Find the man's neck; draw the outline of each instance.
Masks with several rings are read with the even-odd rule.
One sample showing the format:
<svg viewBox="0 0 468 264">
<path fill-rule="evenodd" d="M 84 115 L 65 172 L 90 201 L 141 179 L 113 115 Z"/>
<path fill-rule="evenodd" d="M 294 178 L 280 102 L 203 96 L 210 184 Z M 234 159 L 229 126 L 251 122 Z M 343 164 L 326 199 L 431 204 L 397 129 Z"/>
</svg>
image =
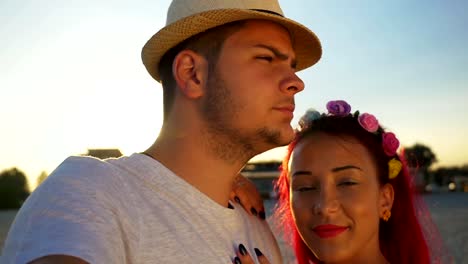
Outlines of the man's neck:
<svg viewBox="0 0 468 264">
<path fill-rule="evenodd" d="M 215 155 L 213 151 L 209 150 L 204 142 L 207 138 L 189 133 L 184 134 L 175 135 L 161 134 L 154 144 L 145 153 L 160 162 L 180 177 L 222 206 L 228 206 L 229 195 L 232 189 L 232 185 L 236 176 L 248 160 L 248 158 L 227 161 L 222 158 Z"/>
</svg>

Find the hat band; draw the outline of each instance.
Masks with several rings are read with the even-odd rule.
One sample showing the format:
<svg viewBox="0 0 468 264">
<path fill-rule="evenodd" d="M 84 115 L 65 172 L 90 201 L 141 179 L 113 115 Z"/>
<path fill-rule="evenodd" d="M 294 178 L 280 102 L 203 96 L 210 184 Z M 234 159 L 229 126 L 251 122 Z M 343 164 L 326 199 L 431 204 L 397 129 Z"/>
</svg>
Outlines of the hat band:
<svg viewBox="0 0 468 264">
<path fill-rule="evenodd" d="M 275 15 L 282 17 L 284 17 L 284 16 L 280 14 L 270 10 L 256 9 L 249 9 L 251 10 L 261 12 L 267 13 Z"/>
</svg>

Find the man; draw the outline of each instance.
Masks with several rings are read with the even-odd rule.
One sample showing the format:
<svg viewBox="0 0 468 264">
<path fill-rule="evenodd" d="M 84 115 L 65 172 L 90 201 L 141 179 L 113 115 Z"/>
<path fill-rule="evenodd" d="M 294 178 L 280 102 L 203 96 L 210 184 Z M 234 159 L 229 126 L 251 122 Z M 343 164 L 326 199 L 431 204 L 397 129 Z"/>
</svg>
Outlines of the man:
<svg viewBox="0 0 468 264">
<path fill-rule="evenodd" d="M 259 248 L 272 263 L 281 263 L 281 256 L 277 244 L 266 222 L 248 214 L 237 204 L 229 201 L 229 196 L 235 177 L 250 158 L 266 150 L 289 143 L 294 135 L 290 125 L 294 108 L 294 95 L 305 88 L 295 71 L 314 65 L 321 57 L 321 48 L 317 37 L 305 27 L 284 17 L 277 1 L 254 0 L 236 1 L 217 0 L 195 1 L 173 0 L 168 12 L 166 26 L 153 36 L 144 47 L 142 53 L 143 62 L 151 76 L 162 83 L 164 91 L 164 123 L 160 134 L 154 144 L 144 152 L 117 159 L 103 160 L 84 157 L 71 157 L 64 161 L 30 197 L 18 214 L 7 239 L 3 256 L 6 263 L 226 263 L 233 257 L 238 244 L 242 243 L 250 253 Z M 264 212 L 259 212 L 260 217 L 264 219 Z"/>
</svg>

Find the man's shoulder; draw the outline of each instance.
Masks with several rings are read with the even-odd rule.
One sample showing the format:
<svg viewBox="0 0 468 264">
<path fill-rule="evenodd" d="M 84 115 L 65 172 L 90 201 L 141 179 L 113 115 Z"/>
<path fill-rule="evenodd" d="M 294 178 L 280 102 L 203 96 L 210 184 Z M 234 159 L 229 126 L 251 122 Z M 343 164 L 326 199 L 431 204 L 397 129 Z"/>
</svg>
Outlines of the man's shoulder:
<svg viewBox="0 0 468 264">
<path fill-rule="evenodd" d="M 108 176 L 116 177 L 114 175 L 138 175 L 148 173 L 156 174 L 161 173 L 168 173 L 168 169 L 158 162 L 154 160 L 150 160 L 144 155 L 135 153 L 129 156 L 124 156 L 117 158 L 101 159 L 89 156 L 71 156 L 64 160 L 51 175 L 55 174 L 68 175 L 88 175 L 92 177 L 98 175 L 101 177 Z"/>
<path fill-rule="evenodd" d="M 66 159 L 51 173 L 50 178 L 68 178 L 85 180 L 87 179 L 95 181 L 104 180 L 109 180 L 116 179 L 115 176 L 122 173 L 122 170 L 117 166 L 108 160 L 104 160 L 88 156 L 71 156 Z"/>
<path fill-rule="evenodd" d="M 144 189 L 149 187 L 142 183 L 153 180 L 154 184 L 160 184 L 160 179 L 155 179 L 164 177 L 155 177 L 160 173 L 155 168 L 151 167 L 142 155 L 132 155 L 130 156 L 123 156 L 119 158 L 105 159 L 100 159 L 88 156 L 70 156 L 61 163 L 39 187 L 40 190 L 47 193 L 62 189 L 69 192 L 96 193 L 121 197 L 123 193 L 132 193 L 132 197 L 138 198 Z"/>
<path fill-rule="evenodd" d="M 78 257 L 90 263 L 118 263 L 114 261 L 100 261 L 104 259 L 118 259 L 120 256 L 115 249 L 120 246 L 122 238 L 119 234 L 124 233 L 133 238 L 138 236 L 138 230 L 133 228 L 139 220 L 138 210 L 134 210 L 136 203 L 128 194 L 129 190 L 123 182 L 124 178 L 120 177 L 113 164 L 107 161 L 89 157 L 69 157 L 29 196 L 17 214 L 6 241 L 4 253 L 6 260 L 14 259 L 22 264 L 42 256 L 60 254 Z M 98 247 L 103 251 L 97 252 L 93 249 Z M 44 242 L 43 237 L 48 237 Z"/>
<path fill-rule="evenodd" d="M 81 194 L 87 196 L 94 193 L 114 193 L 121 189 L 124 181 L 126 177 L 123 170 L 108 161 L 86 156 L 72 156 L 65 159 L 46 179 L 33 193 L 32 197 L 47 197 L 58 192 L 66 195 L 67 199 L 77 196 Z M 72 196 L 68 195 L 73 192 Z"/>
<path fill-rule="evenodd" d="M 81 171 L 79 172 L 88 171 L 109 171 L 111 164 L 108 160 L 104 160 L 89 156 L 70 156 L 61 163 L 56 170 L 56 172 L 66 172 Z"/>
</svg>

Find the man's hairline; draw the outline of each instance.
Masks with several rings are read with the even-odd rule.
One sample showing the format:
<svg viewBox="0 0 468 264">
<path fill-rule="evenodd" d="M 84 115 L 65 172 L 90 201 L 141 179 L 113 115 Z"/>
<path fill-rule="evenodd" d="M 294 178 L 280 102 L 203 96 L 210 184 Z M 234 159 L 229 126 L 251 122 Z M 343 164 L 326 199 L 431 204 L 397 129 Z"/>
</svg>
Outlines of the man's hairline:
<svg viewBox="0 0 468 264">
<path fill-rule="evenodd" d="M 278 22 L 272 20 L 264 19 L 245 19 L 234 21 L 227 23 L 211 28 L 199 33 L 192 36 L 182 41 L 174 46 L 173 48 L 190 39 L 199 35 L 204 34 L 211 30 L 221 27 L 225 26 L 231 23 L 238 23 L 239 28 L 230 33 L 222 42 L 217 54 L 214 62 L 216 66 L 221 52 L 227 40 L 233 35 L 244 28 L 247 23 L 254 21 L 264 21 L 272 23 L 277 25 L 284 29 L 288 33 L 291 45 L 294 47 L 294 39 L 292 34 L 287 27 Z M 188 47 L 185 47 L 175 54 L 174 59 L 172 62 L 173 63 L 178 54 L 186 50 L 189 50 L 207 59 L 208 59 L 202 52 L 192 49 Z M 293 47 L 294 54 L 296 52 Z M 168 50 L 163 56 L 168 52 L 171 52 Z M 160 67 L 158 64 L 158 68 Z"/>
<path fill-rule="evenodd" d="M 239 28 L 230 33 L 222 42 L 220 47 L 214 59 L 215 59 L 214 63 L 216 66 L 219 58 L 219 55 L 224 47 L 226 40 L 246 25 L 244 24 L 250 20 L 248 19 L 245 20 L 242 20 L 234 21 L 227 23 L 211 28 L 208 29 L 204 31 L 194 35 L 180 42 L 170 49 L 164 53 L 162 57 L 163 57 L 173 49 L 180 45 L 184 42 L 201 35 L 207 33 L 211 30 L 213 30 L 217 28 L 225 26 L 231 23 L 240 23 L 237 25 Z M 171 69 L 173 66 L 174 62 L 176 58 L 180 53 L 184 51 L 189 50 L 199 55 L 208 60 L 209 64 L 211 62 L 209 56 L 200 51 L 197 51 L 190 47 L 186 46 L 180 50 L 175 54 L 173 59 L 171 63 Z M 162 65 L 158 65 L 158 71 L 161 66 Z M 175 77 L 174 74 L 173 77 Z"/>
</svg>

